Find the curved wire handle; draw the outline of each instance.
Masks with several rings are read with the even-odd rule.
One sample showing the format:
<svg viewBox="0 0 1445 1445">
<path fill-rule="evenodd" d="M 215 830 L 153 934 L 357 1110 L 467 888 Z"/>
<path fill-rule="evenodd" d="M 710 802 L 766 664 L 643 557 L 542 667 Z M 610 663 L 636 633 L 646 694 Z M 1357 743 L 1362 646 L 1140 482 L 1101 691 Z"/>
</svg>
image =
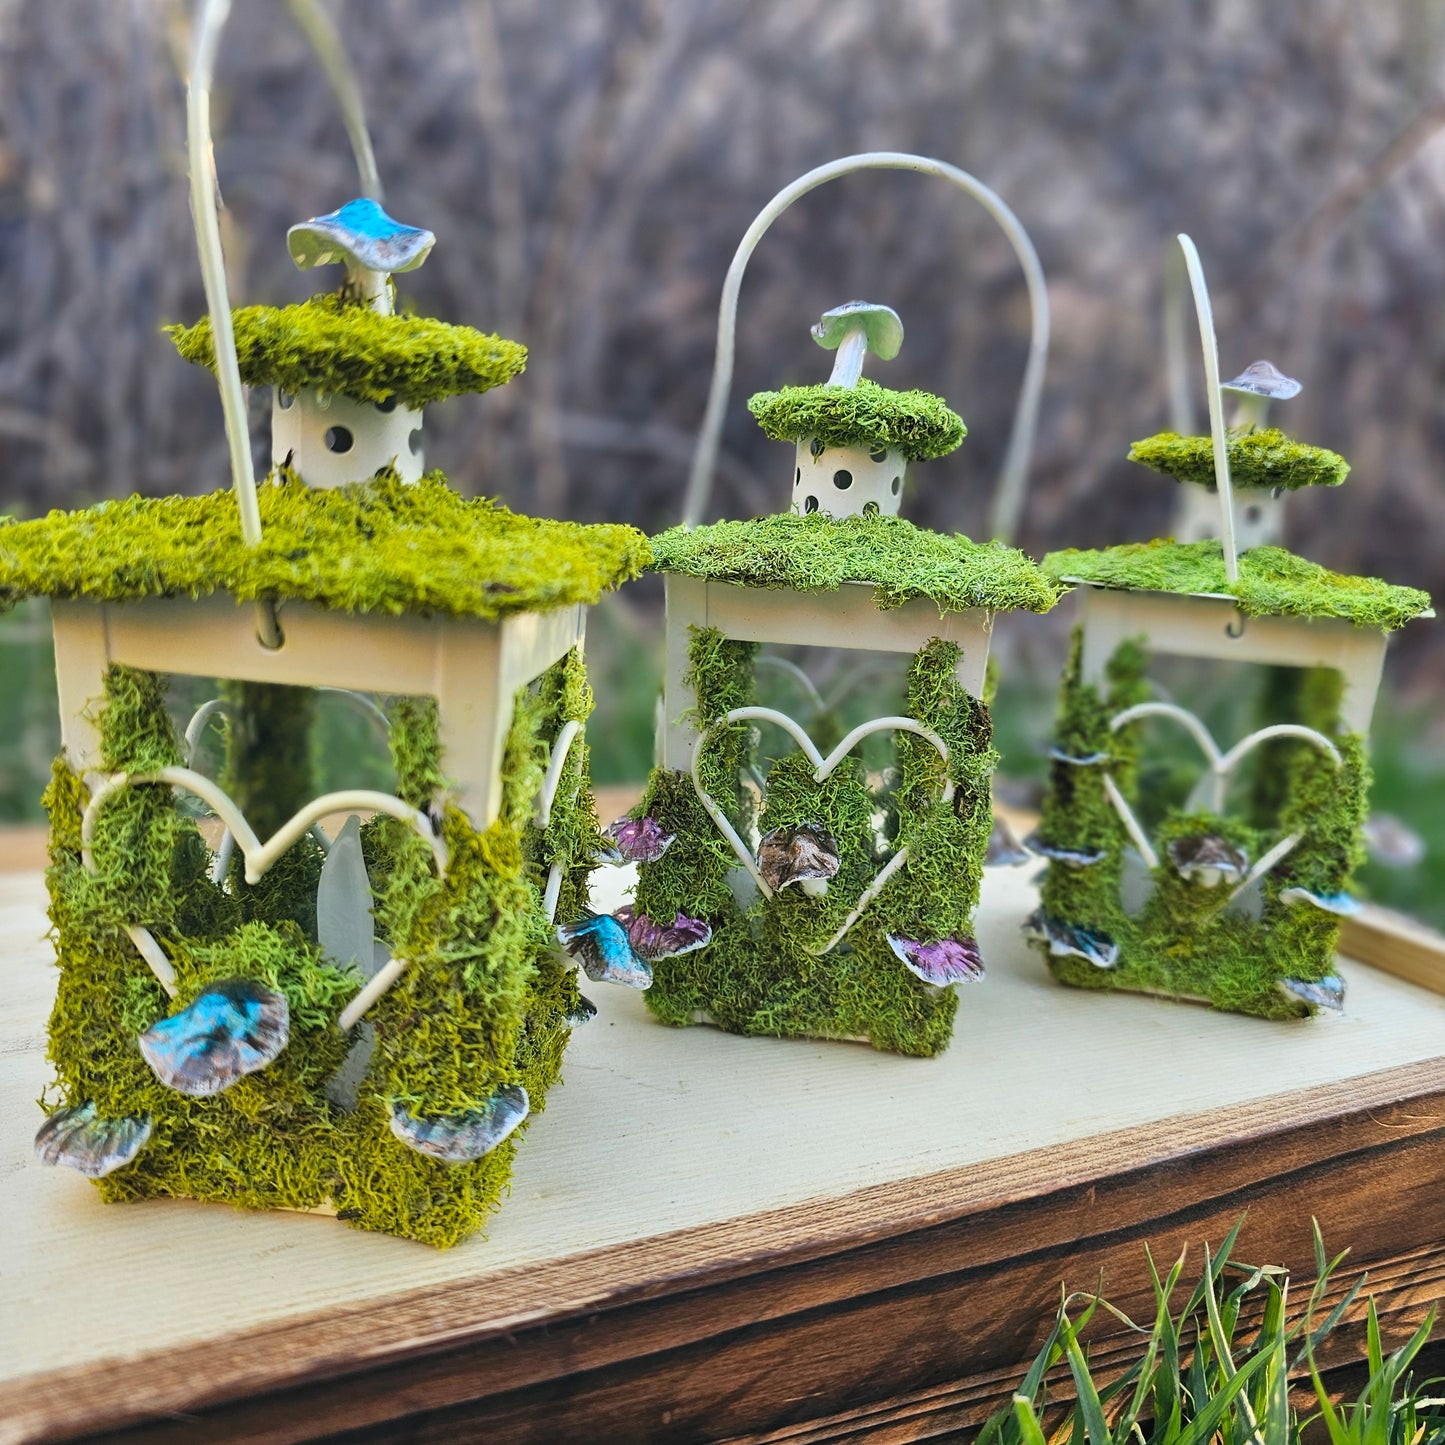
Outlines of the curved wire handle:
<svg viewBox="0 0 1445 1445">
<path fill-rule="evenodd" d="M 753 251 L 773 222 L 797 199 L 834 178 L 865 169 L 905 170 L 947 180 L 981 203 L 1005 233 L 1022 266 L 1030 299 L 1032 320 L 1030 346 L 1009 441 L 990 517 L 991 535 L 1007 541 L 1016 528 L 1024 499 L 1028 466 L 1036 430 L 1049 337 L 1049 308 L 1043 271 L 1030 238 L 1013 212 L 996 193 L 968 172 L 932 158 L 901 152 L 869 152 L 841 158 L 813 169 L 778 192 L 753 221 L 738 246 L 727 273 L 720 302 L 714 367 L 706 409 L 693 457 L 684 506 L 683 525 L 697 526 L 708 504 L 734 368 L 736 312 L 743 275 Z"/>
<path fill-rule="evenodd" d="M 1194 301 L 1203 358 L 1217 492 L 1221 516 L 1221 537 L 1226 578 L 1231 583 L 1239 579 L 1237 546 L 1235 536 L 1232 485 L 1219 368 L 1217 341 L 1209 295 L 1201 260 L 1195 244 L 1186 233 L 1177 236 Z"/>
<path fill-rule="evenodd" d="M 231 9 L 231 0 L 204 0 L 197 23 L 187 93 L 187 133 L 190 200 L 209 315 L 233 481 L 244 543 L 253 547 L 261 542 L 261 524 L 245 408 L 231 316 L 219 230 L 219 213 L 210 120 L 210 91 L 221 34 Z M 315 52 L 341 108 L 356 159 L 364 194 L 380 202 L 382 193 L 358 87 L 335 30 L 316 0 L 288 0 L 290 11 Z M 263 642 L 271 647 L 280 643 L 273 610 L 262 607 Z"/>
</svg>

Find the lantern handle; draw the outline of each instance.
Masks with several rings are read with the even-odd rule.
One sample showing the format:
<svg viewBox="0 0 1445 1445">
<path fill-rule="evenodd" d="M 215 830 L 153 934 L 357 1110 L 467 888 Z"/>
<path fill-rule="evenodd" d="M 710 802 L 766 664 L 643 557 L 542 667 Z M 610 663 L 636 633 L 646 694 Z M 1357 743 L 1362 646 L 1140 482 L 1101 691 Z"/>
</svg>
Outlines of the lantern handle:
<svg viewBox="0 0 1445 1445">
<path fill-rule="evenodd" d="M 714 365 L 705 413 L 694 451 L 685 498 L 683 524 L 690 527 L 699 524 L 708 505 L 733 375 L 737 305 L 744 272 L 752 253 L 774 221 L 800 197 L 831 180 L 860 170 L 877 169 L 910 171 L 947 180 L 981 203 L 1003 230 L 1023 269 L 1031 306 L 1030 345 L 1008 444 L 990 514 L 991 535 L 1007 541 L 1016 529 L 1026 493 L 1027 473 L 1037 426 L 1049 337 L 1049 310 L 1045 279 L 1035 248 L 1017 216 L 995 192 L 967 171 L 933 158 L 902 152 L 868 152 L 837 159 L 811 170 L 778 192 L 752 222 L 739 244 L 726 275 L 719 307 Z"/>
<path fill-rule="evenodd" d="M 1232 486 L 1216 336 L 1207 284 L 1198 250 L 1188 233 L 1180 233 L 1177 237 L 1194 303 L 1204 368 L 1216 487 L 1220 510 L 1220 531 L 1226 580 L 1235 583 L 1239 576 L 1238 553 L 1235 531 Z"/>
<path fill-rule="evenodd" d="M 253 547 L 261 542 L 261 522 L 219 230 L 219 211 L 210 118 L 210 93 L 221 33 L 231 10 L 231 0 L 204 0 L 196 26 L 187 91 L 187 143 L 191 206 L 209 315 L 234 488 L 244 543 Z M 380 203 L 382 192 L 358 86 L 333 24 L 316 0 L 286 0 L 293 17 L 314 51 L 341 109 L 357 163 L 363 194 Z M 265 609 L 269 621 L 261 619 L 262 641 L 273 647 L 281 642 L 273 610 Z"/>
</svg>

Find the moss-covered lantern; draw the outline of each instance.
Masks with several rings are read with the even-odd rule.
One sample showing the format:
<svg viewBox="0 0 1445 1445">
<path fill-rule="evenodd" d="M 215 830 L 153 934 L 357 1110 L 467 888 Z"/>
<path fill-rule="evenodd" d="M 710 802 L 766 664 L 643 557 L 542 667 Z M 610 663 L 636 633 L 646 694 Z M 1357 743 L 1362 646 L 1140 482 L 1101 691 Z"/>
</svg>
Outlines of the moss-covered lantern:
<svg viewBox="0 0 1445 1445">
<path fill-rule="evenodd" d="M 892 390 L 860 378 L 865 352 L 891 356 L 902 342 L 902 324 L 888 308 L 856 302 L 825 314 L 813 336 L 839 353 L 830 381 L 755 396 L 749 405 L 769 436 L 793 443 L 792 506 L 776 515 L 672 530 L 653 540 L 655 569 L 665 576 L 667 651 L 657 762 L 640 806 L 610 829 L 618 859 L 639 863 L 635 897 L 612 922 L 651 982 L 645 1000 L 656 1017 L 670 1024 L 708 1023 L 742 1034 L 850 1039 L 906 1054 L 932 1056 L 949 1041 L 958 1001 L 953 985 L 982 976 L 972 919 L 991 822 L 990 777 L 994 762 L 985 680 L 992 620 L 999 610 L 1050 608 L 1056 593 L 1033 564 L 1011 547 L 926 530 L 896 515 L 905 462 L 949 453 L 965 434 L 961 420 L 935 395 Z M 767 644 L 902 655 L 910 660 L 895 710 L 846 729 L 834 715 L 806 720 L 758 703 L 754 673 Z M 770 219 L 817 181 L 874 163 L 959 173 L 918 157 L 847 158 L 812 173 L 781 193 L 748 232 L 725 286 L 714 398 L 721 396 L 741 266 Z M 889 743 L 881 772 L 866 771 L 860 745 L 881 734 Z M 783 747 L 770 762 L 760 746 L 763 728 Z"/>
<path fill-rule="evenodd" d="M 1333 964 L 1341 916 L 1357 907 L 1349 891 L 1368 794 L 1367 737 L 1389 633 L 1429 609 L 1425 593 L 1367 578 L 1342 576 L 1261 540 L 1258 520 L 1237 512 L 1272 501 L 1275 490 L 1341 482 L 1348 468 L 1341 457 L 1260 428 L 1258 412 L 1225 427 L 1222 392 L 1253 380 L 1282 398 L 1299 387 L 1264 363 L 1221 387 L 1212 320 L 1200 261 L 1189 237 L 1181 237 L 1202 335 L 1211 424 L 1210 437 L 1155 436 L 1134 445 L 1130 458 L 1208 490 L 1216 506 L 1214 536 L 1053 553 L 1042 564 L 1054 581 L 1078 588 L 1081 613 L 1064 679 L 1049 783 L 1032 849 L 1048 859 L 1039 908 L 1025 927 L 1056 978 L 1074 986 L 1147 992 L 1271 1018 L 1290 1018 L 1343 1007 L 1345 987 Z M 1150 659 L 1169 656 L 1245 663 L 1258 673 L 1253 732 L 1218 741 L 1201 717 L 1159 692 L 1149 681 Z M 1160 765 L 1156 751 L 1160 729 L 1175 729 L 1198 766 Z"/>
<path fill-rule="evenodd" d="M 401 269 L 429 249 L 367 198 L 336 214 L 398 242 L 400 258 L 332 234 L 328 253 L 349 263 L 343 292 L 292 307 L 228 309 L 209 168 L 208 84 L 222 4 L 202 9 L 191 87 L 192 190 L 210 318 L 175 335 L 184 354 L 215 367 L 222 384 L 236 489 L 192 497 L 136 497 L 0 528 L 0 607 L 30 595 L 52 598 L 63 746 L 47 797 L 52 822 L 49 882 L 60 976 L 49 1041 L 55 1072 L 36 1152 L 96 1178 L 105 1199 L 172 1196 L 329 1213 L 356 1225 L 446 1246 L 478 1228 L 506 1188 L 519 1127 L 543 1105 L 572 1027 L 591 1012 L 554 946 L 552 917 L 580 909 L 598 847 L 581 726 L 592 706 L 581 653 L 586 606 L 644 565 L 646 541 L 630 528 L 533 521 L 486 500 L 463 500 L 438 472 L 419 474 L 406 443 L 392 450 L 391 418 L 451 392 L 484 390 L 522 369 L 522 347 L 457 325 L 393 314 L 387 269 Z M 314 794 L 317 710 L 340 702 L 357 708 L 385 732 L 395 787 Z M 351 434 L 351 445 L 290 443 L 261 487 L 251 478 L 240 378 Z M 219 692 L 180 728 L 166 706 L 172 675 L 219 679 Z M 200 741 L 215 717 L 225 718 L 223 772 L 202 770 Z"/>
</svg>

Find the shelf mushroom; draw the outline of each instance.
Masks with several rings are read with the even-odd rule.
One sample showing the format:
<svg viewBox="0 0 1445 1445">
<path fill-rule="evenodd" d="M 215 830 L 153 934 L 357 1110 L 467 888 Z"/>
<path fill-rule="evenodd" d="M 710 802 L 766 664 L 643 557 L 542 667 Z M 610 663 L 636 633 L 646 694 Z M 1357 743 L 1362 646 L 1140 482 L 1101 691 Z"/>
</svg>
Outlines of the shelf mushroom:
<svg viewBox="0 0 1445 1445">
<path fill-rule="evenodd" d="M 414 270 L 424 262 L 436 242 L 433 232 L 394 221 L 375 200 L 359 198 L 330 213 L 293 225 L 287 233 L 288 250 L 300 270 L 340 262 L 347 268 L 343 294 L 348 300 L 364 301 L 381 314 L 390 314 L 394 309 L 389 281 L 391 274 Z"/>
</svg>

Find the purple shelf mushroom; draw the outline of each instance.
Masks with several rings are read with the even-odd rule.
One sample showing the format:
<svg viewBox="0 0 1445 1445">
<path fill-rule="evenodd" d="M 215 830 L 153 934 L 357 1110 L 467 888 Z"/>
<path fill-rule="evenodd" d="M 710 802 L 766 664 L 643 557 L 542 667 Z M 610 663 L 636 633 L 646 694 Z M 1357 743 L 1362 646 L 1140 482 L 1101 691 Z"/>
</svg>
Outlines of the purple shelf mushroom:
<svg viewBox="0 0 1445 1445">
<path fill-rule="evenodd" d="M 604 835 L 614 847 L 620 863 L 650 863 L 658 861 L 666 852 L 675 839 L 675 834 L 668 832 L 658 820 L 647 814 L 638 819 L 620 818 L 603 830 Z"/>
<path fill-rule="evenodd" d="M 151 1137 L 153 1126 L 150 1116 L 128 1117 L 114 1120 L 98 1117 L 95 1103 L 87 1103 L 57 1110 L 48 1117 L 37 1132 L 34 1143 L 37 1158 L 45 1165 L 70 1167 L 91 1178 L 103 1177 L 131 1163 Z"/>
<path fill-rule="evenodd" d="M 926 983 L 941 987 L 956 983 L 972 982 L 984 978 L 984 966 L 977 942 L 971 938 L 955 936 L 932 942 L 921 942 L 888 934 L 887 941 L 895 954 L 910 971 Z"/>
<path fill-rule="evenodd" d="M 448 1164 L 468 1163 L 484 1157 L 513 1133 L 528 1116 L 530 1105 L 527 1091 L 521 1085 L 503 1085 L 478 1108 L 454 1115 L 426 1117 L 414 1115 L 399 1102 L 393 1102 L 390 1123 L 392 1133 L 410 1148 L 421 1154 Z"/>
<path fill-rule="evenodd" d="M 840 859 L 836 842 L 830 833 L 817 824 L 805 823 L 796 826 L 773 829 L 760 840 L 756 858 L 759 873 L 775 894 L 796 883 L 810 897 L 821 897 L 826 893 L 828 882 L 839 871 Z"/>
<path fill-rule="evenodd" d="M 1302 391 L 1302 383 L 1286 375 L 1269 360 L 1256 360 L 1231 381 L 1221 383 L 1221 391 L 1230 393 L 1240 398 L 1233 425 L 1236 429 L 1254 430 L 1264 428 L 1269 405 L 1272 401 L 1293 399 Z"/>
<path fill-rule="evenodd" d="M 632 905 L 622 905 L 613 916 L 626 930 L 631 947 L 642 960 L 649 963 L 695 951 L 707 945 L 712 939 L 712 926 L 704 919 L 690 917 L 678 912 L 671 924 L 661 924 L 636 911 Z"/>
</svg>

